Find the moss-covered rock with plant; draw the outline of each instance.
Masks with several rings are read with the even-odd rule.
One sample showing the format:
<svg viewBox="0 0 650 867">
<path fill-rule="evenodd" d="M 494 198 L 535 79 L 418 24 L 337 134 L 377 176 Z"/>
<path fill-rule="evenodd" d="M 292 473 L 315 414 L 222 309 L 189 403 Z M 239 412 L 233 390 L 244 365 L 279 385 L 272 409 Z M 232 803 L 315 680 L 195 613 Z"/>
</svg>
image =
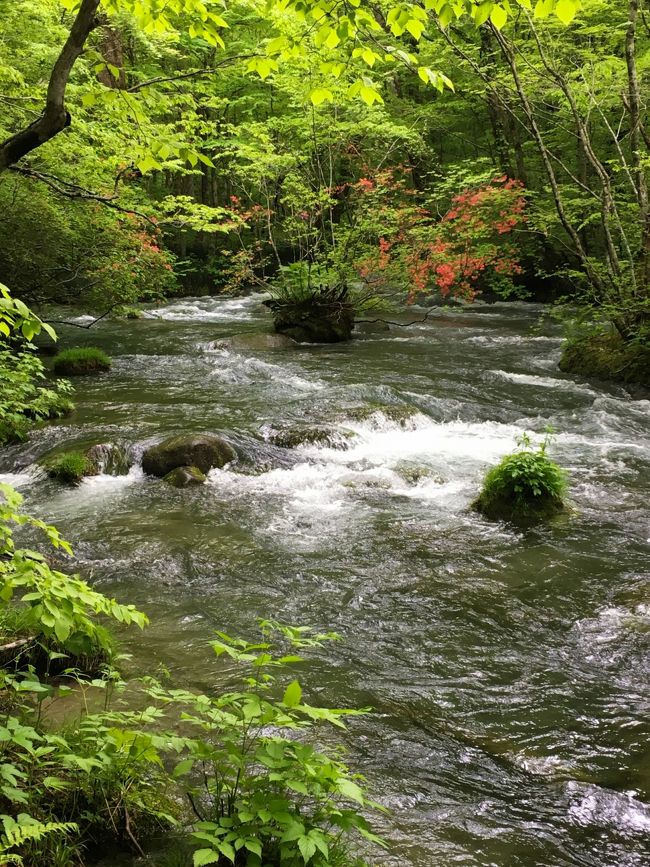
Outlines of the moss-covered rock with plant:
<svg viewBox="0 0 650 867">
<path fill-rule="evenodd" d="M 144 313 L 142 309 L 138 307 L 130 305 L 119 305 L 113 309 L 112 314 L 114 318 L 126 320 L 138 320 L 144 318 Z"/>
<path fill-rule="evenodd" d="M 72 450 L 59 453 L 45 458 L 41 461 L 41 465 L 49 477 L 66 484 L 78 485 L 84 477 L 98 474 L 97 464 L 92 461 L 85 452 L 77 450 Z"/>
<path fill-rule="evenodd" d="M 647 338 L 625 341 L 615 330 L 597 332 L 570 339 L 564 346 L 559 364 L 560 370 L 584 377 L 620 383 L 627 385 L 640 385 L 650 390 L 650 342 Z"/>
<path fill-rule="evenodd" d="M 525 434 L 518 439 L 518 450 L 504 457 L 498 465 L 489 470 L 484 479 L 481 491 L 472 504 L 472 508 L 493 520 L 503 520 L 522 526 L 529 526 L 548 519 L 566 510 L 566 496 L 568 488 L 567 474 L 560 466 L 550 459 L 547 452 L 550 441 L 549 434 L 538 448 L 534 448 L 529 436 Z"/>
<path fill-rule="evenodd" d="M 111 366 L 111 359 L 104 351 L 98 348 L 89 346 L 66 349 L 60 352 L 54 357 L 52 364 L 55 373 L 66 375 L 89 375 L 109 371 Z"/>
<path fill-rule="evenodd" d="M 287 336 L 300 343 L 336 343 L 350 340 L 354 329 L 356 310 L 353 296 L 347 284 L 325 269 L 307 262 L 300 262 L 282 268 L 271 288 L 271 297 L 263 303 L 271 310 L 275 331 Z"/>
</svg>

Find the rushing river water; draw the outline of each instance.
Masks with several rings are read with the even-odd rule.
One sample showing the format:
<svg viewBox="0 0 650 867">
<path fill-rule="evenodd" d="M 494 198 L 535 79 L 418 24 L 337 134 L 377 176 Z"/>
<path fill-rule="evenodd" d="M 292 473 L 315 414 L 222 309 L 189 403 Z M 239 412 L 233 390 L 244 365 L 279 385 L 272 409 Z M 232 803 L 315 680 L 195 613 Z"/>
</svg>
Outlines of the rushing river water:
<svg viewBox="0 0 650 867">
<path fill-rule="evenodd" d="M 31 510 L 56 523 L 74 544 L 79 567 L 99 588 L 146 609 L 153 623 L 144 636 L 127 637 L 137 669 L 167 665 L 178 682 L 209 688 L 204 645 L 215 627 L 249 636 L 259 616 L 338 631 L 343 640 L 322 650 L 300 675 L 312 703 L 374 707 L 375 713 L 352 722 L 349 762 L 367 775 L 373 793 L 391 812 L 379 824 L 391 847 L 376 863 L 402 867 L 577 865 L 626 867 L 650 865 L 650 595 L 648 503 L 650 475 L 650 403 L 565 377 L 556 368 L 561 339 L 550 324 L 535 330 L 541 307 L 503 305 L 441 312 L 424 323 L 361 337 L 348 345 L 258 349 L 244 338 L 213 346 L 221 337 L 270 328 L 259 297 L 178 301 L 130 324 L 105 320 L 88 332 L 63 327 L 64 340 L 106 347 L 115 360 L 111 373 L 78 382 L 74 417 L 38 430 L 29 444 L 3 453 L 0 478 L 20 487 Z M 143 474 L 137 464 L 126 477 L 96 476 L 71 491 L 39 476 L 32 462 L 55 445 L 125 440 L 141 453 L 146 443 L 182 431 L 224 432 L 249 460 L 210 474 L 208 485 L 179 491 Z M 467 508 L 486 469 L 512 448 L 524 429 L 541 435 L 549 423 L 557 431 L 551 454 L 570 471 L 575 513 L 543 529 L 522 532 L 487 522 Z M 347 450 L 312 445 L 289 451 L 266 443 L 270 430 L 304 421 L 333 424 L 347 436 Z M 380 407 L 412 407 L 406 420 Z"/>
</svg>

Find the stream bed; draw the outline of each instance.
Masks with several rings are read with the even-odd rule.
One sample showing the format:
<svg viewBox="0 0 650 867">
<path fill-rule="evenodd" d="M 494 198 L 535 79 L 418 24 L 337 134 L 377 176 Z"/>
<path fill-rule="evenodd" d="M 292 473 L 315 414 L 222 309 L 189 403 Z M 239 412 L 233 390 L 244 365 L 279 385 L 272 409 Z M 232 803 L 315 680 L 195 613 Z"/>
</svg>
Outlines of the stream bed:
<svg viewBox="0 0 650 867">
<path fill-rule="evenodd" d="M 62 343 L 103 346 L 115 360 L 110 374 L 75 381 L 77 412 L 70 418 L 38 429 L 27 444 L 5 450 L 0 459 L 0 479 L 20 489 L 31 511 L 56 524 L 74 545 L 78 569 L 103 591 L 145 609 L 153 623 L 144 634 L 124 637 L 136 671 L 170 670 L 179 685 L 213 688 L 205 645 L 215 628 L 251 637 L 257 617 L 337 631 L 343 639 L 318 652 L 300 671 L 307 701 L 335 706 L 371 706 L 375 712 L 352 721 L 348 762 L 367 776 L 372 793 L 390 812 L 377 823 L 390 848 L 374 862 L 393 867 L 562 867 L 647 867 L 650 863 L 650 401 L 629 399 L 625 391 L 577 381 L 557 371 L 561 338 L 555 325 L 540 321 L 542 307 L 516 303 L 445 310 L 409 327 L 362 335 L 350 344 L 269 348 L 254 335 L 271 327 L 260 295 L 234 299 L 182 299 L 130 323 L 102 320 L 89 331 L 61 327 Z M 125 476 L 98 475 L 69 490 L 40 475 L 33 462 L 56 445 L 123 441 L 138 454 L 151 442 L 185 431 L 223 432 L 247 460 L 210 474 L 207 485 L 180 491 L 143 474 L 137 463 Z M 556 431 L 550 454 L 569 471 L 574 512 L 541 529 L 522 532 L 486 521 L 468 508 L 487 468 L 511 450 L 523 430 L 541 439 L 548 424 Z M 285 449 L 271 444 L 274 432 L 298 424 L 328 425 L 342 440 Z"/>
</svg>

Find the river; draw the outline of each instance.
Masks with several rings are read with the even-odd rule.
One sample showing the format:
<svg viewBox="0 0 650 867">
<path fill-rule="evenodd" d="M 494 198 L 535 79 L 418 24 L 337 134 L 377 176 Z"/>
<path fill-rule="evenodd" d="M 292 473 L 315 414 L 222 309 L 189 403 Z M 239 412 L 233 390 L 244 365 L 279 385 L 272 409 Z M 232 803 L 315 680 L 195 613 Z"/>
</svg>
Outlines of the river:
<svg viewBox="0 0 650 867">
<path fill-rule="evenodd" d="M 37 429 L 29 443 L 3 451 L 0 477 L 21 489 L 31 511 L 55 523 L 74 544 L 78 567 L 100 589 L 145 609 L 153 623 L 146 633 L 125 638 L 136 671 L 166 666 L 178 683 L 210 688 L 204 645 L 214 628 L 249 636 L 259 616 L 336 631 L 343 639 L 320 652 L 300 673 L 308 700 L 333 706 L 373 706 L 374 713 L 354 720 L 348 737 L 349 763 L 367 775 L 372 793 L 391 811 L 378 823 L 391 848 L 375 862 L 398 867 L 578 865 L 626 867 L 650 865 L 650 580 L 649 563 L 650 402 L 630 399 L 623 390 L 583 383 L 557 372 L 560 341 L 557 325 L 540 321 L 541 307 L 521 304 L 443 310 L 418 325 L 365 335 L 345 345 L 257 349 L 246 335 L 270 328 L 259 296 L 237 299 L 183 299 L 129 323 L 103 320 L 89 331 L 62 327 L 63 342 L 101 345 L 115 358 L 111 373 L 77 381 L 75 416 Z M 247 458 L 239 465 L 211 472 L 206 486 L 178 491 L 133 467 L 127 476 L 99 475 L 69 490 L 39 475 L 32 462 L 55 445 L 125 440 L 137 452 L 164 435 L 186 431 L 223 432 Z M 485 520 L 467 508 L 486 469 L 509 451 L 524 429 L 540 437 L 549 423 L 556 432 L 550 453 L 570 472 L 573 513 L 544 528 L 522 532 Z M 266 442 L 273 430 L 298 422 L 328 423 L 340 431 L 347 450 L 318 444 L 285 451 Z"/>
</svg>

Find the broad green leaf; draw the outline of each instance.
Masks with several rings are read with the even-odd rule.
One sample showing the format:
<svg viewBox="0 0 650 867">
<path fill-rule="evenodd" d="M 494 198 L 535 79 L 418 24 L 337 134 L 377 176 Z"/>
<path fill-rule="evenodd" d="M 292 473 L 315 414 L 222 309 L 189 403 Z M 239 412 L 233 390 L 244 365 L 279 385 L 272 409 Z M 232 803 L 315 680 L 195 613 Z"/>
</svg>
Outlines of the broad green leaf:
<svg viewBox="0 0 650 867">
<path fill-rule="evenodd" d="M 557 0 L 555 7 L 555 13 L 560 20 L 567 26 L 574 18 L 577 12 L 578 6 L 576 0 Z"/>
<path fill-rule="evenodd" d="M 507 11 L 502 7 L 498 5 L 495 5 L 490 12 L 490 20 L 495 27 L 500 30 L 506 23 L 508 16 Z"/>
<path fill-rule="evenodd" d="M 203 848 L 195 851 L 193 857 L 193 867 L 204 867 L 204 865 L 214 864 L 218 863 L 220 856 L 219 852 L 212 849 Z"/>
<path fill-rule="evenodd" d="M 287 707 L 295 707 L 300 704 L 302 696 L 302 690 L 299 681 L 295 680 L 289 684 L 284 693 L 283 702 Z"/>
<path fill-rule="evenodd" d="M 324 101 L 332 102 L 334 98 L 332 91 L 327 88 L 317 88 L 311 91 L 310 96 L 311 102 L 316 106 L 321 105 Z"/>
</svg>

